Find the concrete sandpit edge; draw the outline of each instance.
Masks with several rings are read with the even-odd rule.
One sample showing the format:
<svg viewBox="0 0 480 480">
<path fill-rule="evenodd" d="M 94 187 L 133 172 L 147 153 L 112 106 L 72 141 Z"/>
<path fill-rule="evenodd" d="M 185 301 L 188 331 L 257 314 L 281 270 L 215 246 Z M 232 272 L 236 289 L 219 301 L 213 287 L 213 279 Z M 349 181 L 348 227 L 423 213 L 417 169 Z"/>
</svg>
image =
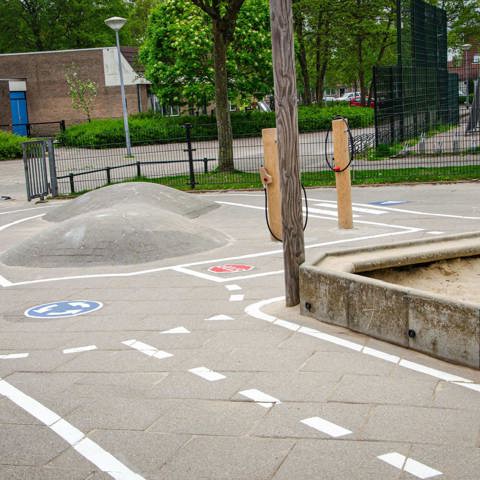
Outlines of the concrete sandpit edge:
<svg viewBox="0 0 480 480">
<path fill-rule="evenodd" d="M 446 360 L 471 367 L 480 368 L 480 304 L 465 302 L 444 296 L 359 275 L 366 272 L 399 266 L 430 263 L 440 260 L 480 256 L 480 232 L 463 234 L 444 236 L 425 240 L 401 242 L 393 245 L 350 249 L 323 254 L 316 261 L 300 266 L 300 302 L 301 314 L 312 317 L 324 322 L 348 328 L 361 333 Z"/>
</svg>

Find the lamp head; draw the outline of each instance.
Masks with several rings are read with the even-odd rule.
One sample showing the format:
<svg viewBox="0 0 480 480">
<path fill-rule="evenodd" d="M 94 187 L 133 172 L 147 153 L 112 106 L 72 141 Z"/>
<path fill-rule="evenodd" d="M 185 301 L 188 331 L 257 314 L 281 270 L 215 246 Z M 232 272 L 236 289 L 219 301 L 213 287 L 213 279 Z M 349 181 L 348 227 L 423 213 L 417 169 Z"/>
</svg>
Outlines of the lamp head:
<svg viewBox="0 0 480 480">
<path fill-rule="evenodd" d="M 119 17 L 111 17 L 105 20 L 105 24 L 113 30 L 117 32 L 123 27 L 127 20 L 125 18 Z"/>
<path fill-rule="evenodd" d="M 464 44 L 461 46 L 462 50 L 467 51 L 472 47 L 472 45 L 468 43 Z"/>
</svg>

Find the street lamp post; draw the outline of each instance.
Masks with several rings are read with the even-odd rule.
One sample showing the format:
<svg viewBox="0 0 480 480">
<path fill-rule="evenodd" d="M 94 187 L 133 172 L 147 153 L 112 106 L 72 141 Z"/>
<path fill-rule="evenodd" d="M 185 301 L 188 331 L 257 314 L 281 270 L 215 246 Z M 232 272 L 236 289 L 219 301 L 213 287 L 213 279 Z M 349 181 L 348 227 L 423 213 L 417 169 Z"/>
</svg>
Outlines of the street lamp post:
<svg viewBox="0 0 480 480">
<path fill-rule="evenodd" d="M 121 61 L 121 55 L 119 37 L 119 30 L 123 27 L 126 22 L 126 19 L 121 17 L 112 17 L 105 20 L 105 24 L 113 30 L 115 31 L 116 39 L 116 45 L 117 51 L 120 82 L 123 114 L 124 126 L 126 141 L 127 155 L 131 157 L 131 145 L 129 129 L 127 108 L 126 101 L 124 82 L 123 77 L 123 73 Z"/>
<path fill-rule="evenodd" d="M 464 70 L 466 85 L 466 103 L 467 109 L 469 106 L 469 82 L 468 73 L 469 75 L 468 68 L 468 52 L 472 45 L 468 43 L 462 45 L 462 49 L 465 53 L 464 66 Z"/>
</svg>

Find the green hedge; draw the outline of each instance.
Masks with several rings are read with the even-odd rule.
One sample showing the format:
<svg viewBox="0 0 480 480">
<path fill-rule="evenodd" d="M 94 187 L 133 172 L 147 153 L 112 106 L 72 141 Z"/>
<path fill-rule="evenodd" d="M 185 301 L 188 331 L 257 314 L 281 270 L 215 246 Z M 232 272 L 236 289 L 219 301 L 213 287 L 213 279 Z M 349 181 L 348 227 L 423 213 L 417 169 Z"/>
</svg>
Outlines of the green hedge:
<svg viewBox="0 0 480 480">
<path fill-rule="evenodd" d="M 211 139 L 216 138 L 216 122 L 215 117 L 205 115 L 195 116 L 163 117 L 157 114 L 147 112 L 129 117 L 130 136 L 133 145 L 175 142 L 185 140 L 185 130 L 183 125 L 188 123 L 192 124 L 192 139 Z M 58 136 L 60 143 L 66 146 L 98 148 L 107 148 L 117 145 L 122 145 L 125 141 L 123 119 L 109 119 L 107 120 L 95 120 L 91 122 L 72 126 Z M 352 128 L 363 127 L 372 125 L 374 121 L 374 111 L 369 108 L 351 107 L 342 105 L 328 107 L 304 106 L 299 107 L 299 132 L 308 132 L 330 129 L 332 119 L 337 115 L 341 115 L 349 119 L 349 123 Z M 235 138 L 246 136 L 259 136 L 262 129 L 275 127 L 275 114 L 271 112 L 267 113 L 256 111 L 247 112 L 233 112 L 231 116 L 233 133 Z"/>
<path fill-rule="evenodd" d="M 0 130 L 0 160 L 7 160 L 21 158 L 22 156 L 22 143 L 29 139 L 26 137 L 19 136 L 9 133 Z"/>
</svg>

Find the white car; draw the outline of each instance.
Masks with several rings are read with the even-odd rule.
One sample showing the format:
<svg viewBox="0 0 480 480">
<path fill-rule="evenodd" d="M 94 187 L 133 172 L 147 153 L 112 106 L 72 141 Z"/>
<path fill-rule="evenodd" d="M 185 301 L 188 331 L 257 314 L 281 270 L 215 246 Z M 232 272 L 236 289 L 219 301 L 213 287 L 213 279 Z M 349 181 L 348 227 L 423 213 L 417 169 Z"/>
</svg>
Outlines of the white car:
<svg viewBox="0 0 480 480">
<path fill-rule="evenodd" d="M 360 96 L 360 93 L 358 92 L 349 92 L 345 93 L 341 96 L 336 98 L 335 100 L 337 101 L 341 101 L 348 102 L 356 97 Z"/>
</svg>

